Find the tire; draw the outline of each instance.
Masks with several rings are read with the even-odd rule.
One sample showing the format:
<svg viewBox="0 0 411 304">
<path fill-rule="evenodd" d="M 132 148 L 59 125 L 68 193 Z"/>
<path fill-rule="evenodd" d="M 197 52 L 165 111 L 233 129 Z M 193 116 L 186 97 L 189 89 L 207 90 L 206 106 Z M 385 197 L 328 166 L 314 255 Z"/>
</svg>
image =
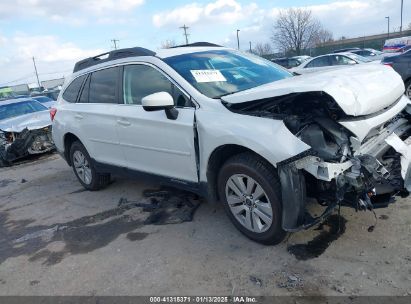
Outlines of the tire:
<svg viewBox="0 0 411 304">
<path fill-rule="evenodd" d="M 110 173 L 98 173 L 95 168 L 92 161 L 90 156 L 86 149 L 81 142 L 75 141 L 70 148 L 70 158 L 73 170 L 77 178 L 84 188 L 91 191 L 95 191 L 104 188 L 109 184 L 110 180 Z"/>
<path fill-rule="evenodd" d="M 220 170 L 218 178 L 218 190 L 220 199 L 228 216 L 235 226 L 246 236 L 252 240 L 267 245 L 274 245 L 279 243 L 285 238 L 286 233 L 282 228 L 282 212 L 281 189 L 279 178 L 277 174 L 266 161 L 249 152 L 245 152 L 234 156 L 227 160 Z"/>
<path fill-rule="evenodd" d="M 411 101 L 411 79 L 409 80 L 405 83 L 405 94 Z"/>
</svg>

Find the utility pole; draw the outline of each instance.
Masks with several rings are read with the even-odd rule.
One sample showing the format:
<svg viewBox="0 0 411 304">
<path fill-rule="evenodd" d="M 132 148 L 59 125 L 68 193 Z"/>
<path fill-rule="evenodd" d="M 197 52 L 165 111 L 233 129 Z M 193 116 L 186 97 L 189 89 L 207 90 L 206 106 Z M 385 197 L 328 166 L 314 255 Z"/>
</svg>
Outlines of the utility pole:
<svg viewBox="0 0 411 304">
<path fill-rule="evenodd" d="M 184 30 L 184 35 L 183 33 L 184 37 L 185 35 L 186 45 L 188 45 L 188 39 L 189 33 L 188 35 L 187 30 L 190 28 L 188 27 L 184 24 L 184 25 L 179 28 Z"/>
<path fill-rule="evenodd" d="M 36 65 L 35 60 L 35 59 L 36 58 L 32 57 L 33 62 L 36 76 L 39 89 L 40 91 L 41 89 L 41 87 L 38 74 Z"/>
<path fill-rule="evenodd" d="M 237 39 L 238 51 L 240 49 L 239 38 L 239 34 L 240 30 L 238 28 L 237 30 Z"/>
<path fill-rule="evenodd" d="M 390 17 L 388 16 L 384 18 L 386 18 L 387 19 L 388 23 L 388 35 L 387 33 L 388 36 L 388 40 L 390 36 Z"/>
<path fill-rule="evenodd" d="M 400 30 L 400 34 L 402 34 L 403 24 L 403 0 L 401 0 L 401 17 Z"/>
<path fill-rule="evenodd" d="M 252 52 L 251 41 L 249 41 L 249 50 L 251 54 Z"/>
<path fill-rule="evenodd" d="M 117 39 L 111 39 L 111 40 L 113 43 L 114 49 L 117 50 L 117 42 L 119 42 L 119 40 Z"/>
</svg>

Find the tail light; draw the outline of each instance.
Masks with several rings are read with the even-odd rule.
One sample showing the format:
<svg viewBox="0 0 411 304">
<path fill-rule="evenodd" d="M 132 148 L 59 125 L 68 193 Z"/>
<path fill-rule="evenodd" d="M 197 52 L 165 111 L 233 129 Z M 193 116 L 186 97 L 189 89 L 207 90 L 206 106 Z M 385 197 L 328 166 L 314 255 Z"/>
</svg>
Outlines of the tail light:
<svg viewBox="0 0 411 304">
<path fill-rule="evenodd" d="M 393 67 L 393 63 L 391 62 L 383 62 L 383 65 L 391 67 Z"/>
<path fill-rule="evenodd" d="M 51 121 L 53 121 L 57 112 L 57 109 L 55 108 L 50 108 L 50 115 Z"/>
</svg>

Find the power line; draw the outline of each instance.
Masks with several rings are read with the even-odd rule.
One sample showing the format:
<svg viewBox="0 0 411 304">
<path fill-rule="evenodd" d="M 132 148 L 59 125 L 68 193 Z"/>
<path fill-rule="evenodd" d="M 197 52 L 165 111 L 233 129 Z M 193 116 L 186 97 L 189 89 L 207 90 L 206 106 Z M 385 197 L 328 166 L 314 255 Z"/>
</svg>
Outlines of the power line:
<svg viewBox="0 0 411 304">
<path fill-rule="evenodd" d="M 119 40 L 114 38 L 110 40 L 113 42 L 114 48 L 116 51 L 117 49 L 117 42 L 119 42 Z"/>
<path fill-rule="evenodd" d="M 183 33 L 184 37 L 185 35 L 186 45 L 188 45 L 188 39 L 189 33 L 188 35 L 187 30 L 190 28 L 188 27 L 184 24 L 184 25 L 179 28 L 184 30 L 184 35 Z"/>
</svg>

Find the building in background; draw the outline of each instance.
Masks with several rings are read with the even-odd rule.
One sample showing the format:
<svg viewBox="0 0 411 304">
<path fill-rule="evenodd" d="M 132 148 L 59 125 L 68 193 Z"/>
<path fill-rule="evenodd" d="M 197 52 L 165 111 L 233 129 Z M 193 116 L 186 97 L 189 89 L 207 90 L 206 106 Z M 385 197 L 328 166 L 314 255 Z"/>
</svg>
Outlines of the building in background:
<svg viewBox="0 0 411 304">
<path fill-rule="evenodd" d="M 41 85 L 44 89 L 45 90 L 52 90 L 57 88 L 63 86 L 65 78 L 59 78 L 57 79 L 47 80 L 45 81 L 41 81 Z"/>
</svg>

